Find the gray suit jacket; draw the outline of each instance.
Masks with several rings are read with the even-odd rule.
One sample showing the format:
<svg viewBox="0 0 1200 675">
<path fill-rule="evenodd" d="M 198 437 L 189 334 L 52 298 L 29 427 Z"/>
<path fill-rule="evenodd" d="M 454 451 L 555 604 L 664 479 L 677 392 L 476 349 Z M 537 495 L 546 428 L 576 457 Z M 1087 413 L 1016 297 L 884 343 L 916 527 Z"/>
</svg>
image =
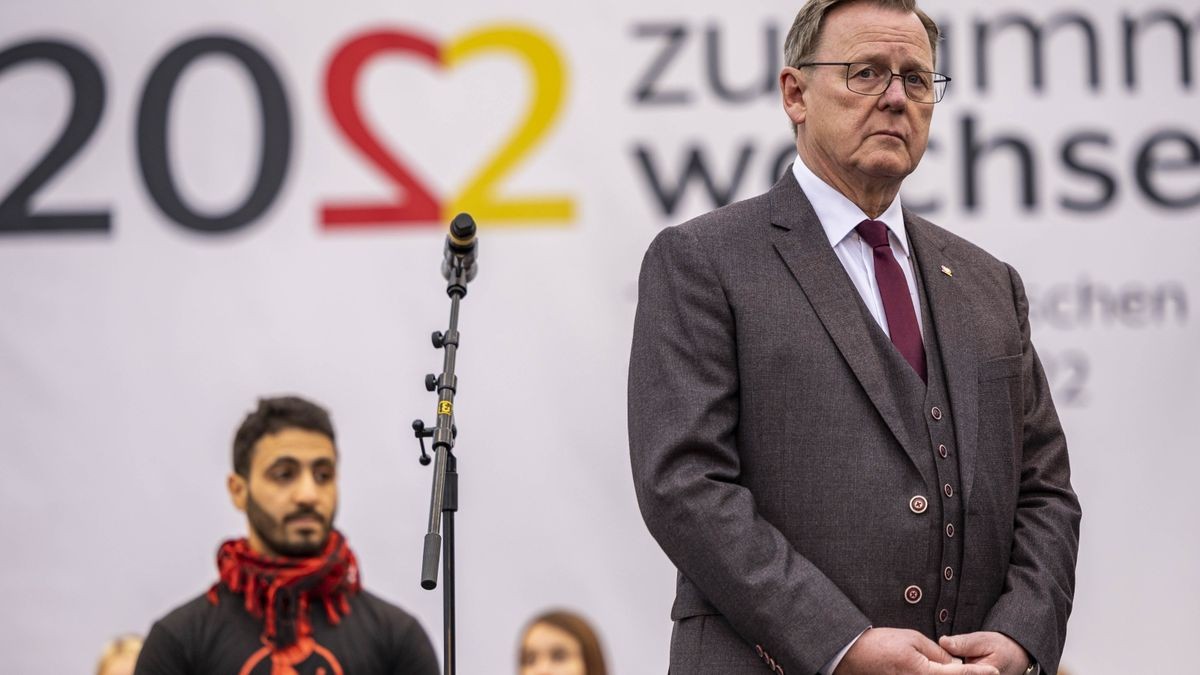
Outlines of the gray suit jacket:
<svg viewBox="0 0 1200 675">
<path fill-rule="evenodd" d="M 911 496 L 938 494 L 936 476 L 923 475 L 919 454 L 933 451 L 912 441 L 890 396 L 870 331 L 877 330 L 790 170 L 768 193 L 715 211 L 659 234 L 643 259 L 629 378 L 629 435 L 635 486 L 644 521 L 679 571 L 671 661 L 672 674 L 780 672 L 811 675 L 869 625 L 913 628 L 932 636 L 932 606 L 905 603 L 904 588 L 915 581 L 936 585 L 939 561 L 929 554 L 942 526 L 909 510 Z M 959 453 L 965 530 L 954 633 L 993 629 L 1016 639 L 1050 674 L 1057 669 L 1072 603 L 1080 510 L 1070 482 L 1067 448 L 1040 362 L 1029 340 L 1027 297 L 1015 271 L 974 245 L 908 212 L 905 220 L 941 348 Z"/>
</svg>

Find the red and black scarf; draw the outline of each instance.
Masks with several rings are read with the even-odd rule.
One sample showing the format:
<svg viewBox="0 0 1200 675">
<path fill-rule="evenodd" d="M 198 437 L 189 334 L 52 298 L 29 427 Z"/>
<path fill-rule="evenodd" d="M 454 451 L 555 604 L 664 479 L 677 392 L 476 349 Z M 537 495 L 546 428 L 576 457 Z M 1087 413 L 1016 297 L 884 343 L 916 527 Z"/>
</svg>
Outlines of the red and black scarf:
<svg viewBox="0 0 1200 675">
<path fill-rule="evenodd" d="M 337 625 L 350 611 L 348 598 L 361 591 L 361 580 L 356 559 L 340 532 L 332 530 L 322 553 L 309 558 L 268 557 L 252 551 L 246 539 L 228 540 L 220 548 L 216 557 L 220 578 L 208 593 L 208 598 L 214 605 L 218 603 L 218 588 L 222 585 L 232 593 L 243 595 L 245 608 L 252 616 L 264 620 L 263 640 L 276 648 L 284 648 L 312 635 L 309 608 L 316 603 L 322 604 L 330 623 Z"/>
</svg>

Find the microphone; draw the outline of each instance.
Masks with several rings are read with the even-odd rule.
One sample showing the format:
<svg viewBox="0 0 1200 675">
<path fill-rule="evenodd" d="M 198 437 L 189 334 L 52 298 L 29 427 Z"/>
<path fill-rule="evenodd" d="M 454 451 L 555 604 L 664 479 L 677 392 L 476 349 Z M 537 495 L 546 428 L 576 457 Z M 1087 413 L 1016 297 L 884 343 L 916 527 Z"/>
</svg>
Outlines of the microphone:
<svg viewBox="0 0 1200 675">
<path fill-rule="evenodd" d="M 462 269 L 462 284 L 471 281 L 477 273 L 476 259 L 477 255 L 476 224 L 470 215 L 466 213 L 459 213 L 451 223 L 444 249 L 444 258 L 441 269 L 443 277 L 449 281 L 456 270 Z"/>
</svg>

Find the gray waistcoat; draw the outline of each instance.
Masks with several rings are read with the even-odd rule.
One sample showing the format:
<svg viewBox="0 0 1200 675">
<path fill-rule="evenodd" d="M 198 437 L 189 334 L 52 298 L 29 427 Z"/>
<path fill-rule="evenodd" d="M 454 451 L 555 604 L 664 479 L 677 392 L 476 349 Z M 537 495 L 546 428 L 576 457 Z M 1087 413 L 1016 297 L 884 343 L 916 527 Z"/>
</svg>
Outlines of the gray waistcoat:
<svg viewBox="0 0 1200 675">
<path fill-rule="evenodd" d="M 963 518 L 957 446 L 940 349 L 919 266 L 914 266 L 922 313 L 922 331 L 927 363 L 928 384 L 924 383 L 869 315 L 872 341 L 881 358 L 896 406 L 903 417 L 903 428 L 916 446 L 929 449 L 916 457 L 923 475 L 936 477 L 936 484 L 926 485 L 925 493 L 914 496 L 909 505 L 912 517 L 927 520 L 929 532 L 927 562 L 924 578 L 912 580 L 912 585 L 897 602 L 911 605 L 902 613 L 914 620 L 914 627 L 932 638 L 953 633 L 960 570 L 963 557 Z"/>
</svg>

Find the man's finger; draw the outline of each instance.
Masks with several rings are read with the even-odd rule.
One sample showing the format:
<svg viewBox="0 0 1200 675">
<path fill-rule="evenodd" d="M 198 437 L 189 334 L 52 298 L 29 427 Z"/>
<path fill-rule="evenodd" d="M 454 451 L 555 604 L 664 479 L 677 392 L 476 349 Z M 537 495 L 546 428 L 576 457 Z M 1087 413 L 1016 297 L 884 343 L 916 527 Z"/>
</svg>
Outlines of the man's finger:
<svg viewBox="0 0 1200 675">
<path fill-rule="evenodd" d="M 956 660 L 952 654 L 924 636 L 917 635 L 912 641 L 913 647 L 923 656 L 930 661 L 937 664 L 952 664 Z"/>
<path fill-rule="evenodd" d="M 928 664 L 927 675 L 1000 675 L 1000 671 L 994 666 L 982 664 L 944 664 L 932 662 Z"/>
<path fill-rule="evenodd" d="M 952 636 L 943 636 L 939 641 L 940 646 L 953 655 L 965 658 L 980 657 L 990 655 L 995 649 L 995 645 L 991 641 L 986 633 L 978 632 Z"/>
</svg>

